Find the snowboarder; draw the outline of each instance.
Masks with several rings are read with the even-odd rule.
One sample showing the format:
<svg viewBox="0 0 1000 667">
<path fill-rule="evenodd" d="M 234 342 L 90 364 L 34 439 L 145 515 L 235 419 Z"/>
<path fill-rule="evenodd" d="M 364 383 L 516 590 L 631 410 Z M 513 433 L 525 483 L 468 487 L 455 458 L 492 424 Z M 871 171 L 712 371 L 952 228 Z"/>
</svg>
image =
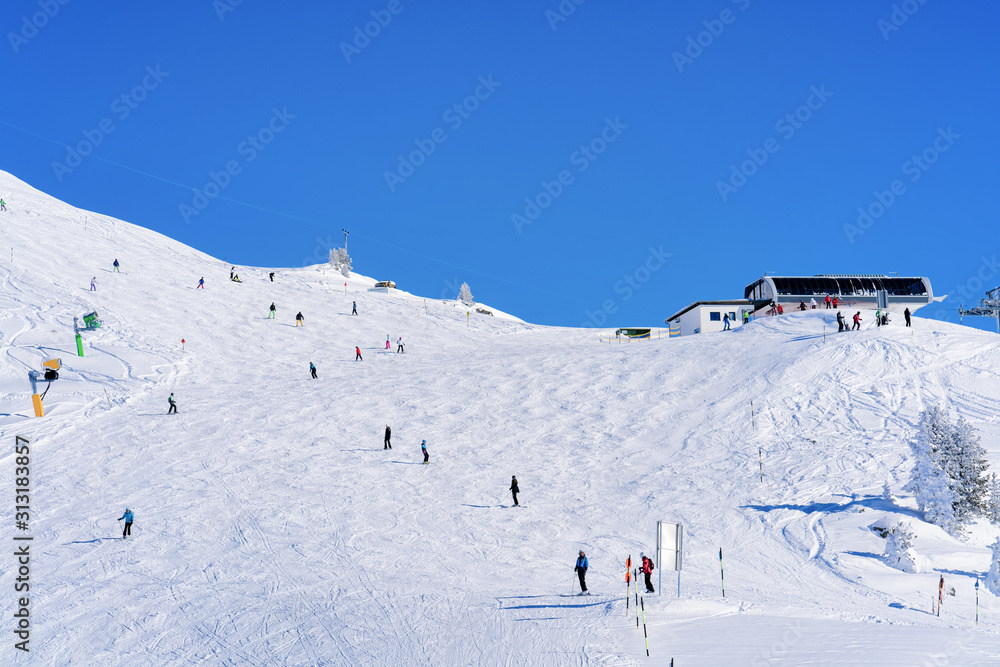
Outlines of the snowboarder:
<svg viewBox="0 0 1000 667">
<path fill-rule="evenodd" d="M 6 210 L 5 205 L 5 203 L 3 199 L 0 199 L 0 211 L 4 211 Z"/>
<path fill-rule="evenodd" d="M 389 425 L 387 425 L 385 430 L 384 439 L 384 449 L 391 449 L 391 444 L 390 440 L 391 436 L 391 429 Z"/>
<path fill-rule="evenodd" d="M 352 304 L 352 315 L 357 315 L 356 302 L 357 301 L 353 301 Z"/>
<path fill-rule="evenodd" d="M 317 370 L 313 362 L 310 362 L 309 366 L 310 370 L 311 376 L 314 379 L 318 379 L 317 372 Z"/>
<path fill-rule="evenodd" d="M 276 307 L 273 301 L 269 308 L 269 312 L 268 319 L 275 319 L 276 317 Z"/>
<path fill-rule="evenodd" d="M 204 279 L 202 276 L 199 281 L 197 286 L 196 289 L 204 289 Z"/>
<path fill-rule="evenodd" d="M 391 349 L 391 346 L 390 337 L 387 333 L 387 338 L 385 346 L 386 351 L 387 350 Z"/>
<path fill-rule="evenodd" d="M 242 281 L 241 280 L 238 274 L 232 275 L 231 273 L 231 280 L 234 282 L 240 283 Z"/>
<path fill-rule="evenodd" d="M 853 325 L 851 329 L 852 331 L 856 329 L 860 329 L 861 327 L 860 323 L 862 319 L 860 315 L 860 310 L 853 317 Z"/>
<path fill-rule="evenodd" d="M 400 336 L 397 341 L 397 353 L 403 353 L 404 351 L 402 340 L 401 336 Z"/>
<path fill-rule="evenodd" d="M 123 534 L 123 539 L 127 538 L 127 535 L 131 534 L 131 529 L 134 519 L 134 515 L 132 511 L 127 507 L 123 515 L 119 520 L 125 519 Z"/>
<path fill-rule="evenodd" d="M 641 553 L 640 555 L 642 563 L 641 570 L 644 574 L 646 589 L 646 593 L 656 593 L 651 582 L 651 576 L 654 566 L 653 561 Z"/>
<path fill-rule="evenodd" d="M 429 464 L 429 456 L 426 445 L 426 440 L 422 440 L 421 446 L 421 450 L 424 458 L 423 464 Z"/>
<path fill-rule="evenodd" d="M 274 282 L 274 272 L 270 272 L 269 275 L 270 281 L 273 282 Z"/>
<path fill-rule="evenodd" d="M 911 314 L 909 308 L 904 309 L 905 327 L 910 327 L 911 325 Z"/>
<path fill-rule="evenodd" d="M 303 317 L 301 311 L 297 313 L 296 318 L 296 326 L 304 326 Z"/>
<path fill-rule="evenodd" d="M 90 283 L 90 290 L 92 291 L 96 291 L 96 277 L 93 277 Z"/>
<path fill-rule="evenodd" d="M 177 412 L 176 401 L 175 401 L 173 393 L 171 393 L 168 398 L 169 407 L 168 414 L 174 413 L 175 415 Z"/>
<path fill-rule="evenodd" d="M 838 327 L 838 332 L 844 331 L 847 327 L 842 313 L 838 309 L 837 316 Z"/>
<path fill-rule="evenodd" d="M 510 490 L 512 494 L 514 506 L 518 506 L 517 494 L 519 493 L 519 488 L 516 476 L 512 476 Z"/>
<path fill-rule="evenodd" d="M 113 263 L 113 271 L 115 272 L 119 272 L 120 274 L 120 266 L 119 262 L 116 258 Z"/>
<path fill-rule="evenodd" d="M 360 351 L 360 348 L 356 346 L 356 359 L 354 360 L 363 360 L 363 358 Z"/>
<path fill-rule="evenodd" d="M 730 330 L 730 321 L 728 313 L 727 312 L 724 316 L 723 320 L 724 324 L 723 331 L 727 331 Z"/>
<path fill-rule="evenodd" d="M 575 571 L 577 572 L 582 591 L 579 595 L 589 594 L 585 580 L 586 572 L 589 566 L 589 563 L 584 551 L 580 550 L 577 562 L 576 560 Z"/>
</svg>

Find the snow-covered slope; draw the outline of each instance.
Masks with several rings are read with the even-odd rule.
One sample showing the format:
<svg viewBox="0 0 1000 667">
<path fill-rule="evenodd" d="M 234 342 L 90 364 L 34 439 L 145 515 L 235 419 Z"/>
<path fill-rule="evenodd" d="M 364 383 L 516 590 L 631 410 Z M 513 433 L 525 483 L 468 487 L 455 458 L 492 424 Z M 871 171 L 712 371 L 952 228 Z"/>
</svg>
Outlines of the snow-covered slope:
<svg viewBox="0 0 1000 667">
<path fill-rule="evenodd" d="M 593 331 L 540 327 L 408 294 L 367 292 L 370 278 L 345 279 L 328 268 L 274 269 L 237 267 L 243 284 L 228 281 L 230 266 L 145 229 L 67 206 L 0 172 L 0 192 L 9 207 L 0 222 L 0 438 L 9 445 L 0 465 L 13 500 L 14 434 L 32 439 L 30 532 L 15 530 L 11 502 L 5 535 L 32 535 L 30 655 L 14 650 L 10 632 L 0 660 L 17 664 L 564 665 L 679 664 L 995 664 L 1000 658 L 1000 600 L 982 591 L 976 626 L 973 582 L 985 573 L 996 529 L 981 522 L 963 543 L 922 522 L 902 488 L 910 468 L 907 445 L 923 406 L 938 401 L 977 425 L 994 467 L 999 467 L 1000 337 L 917 317 L 911 330 L 897 325 L 835 335 L 819 311 L 760 320 L 731 333 L 607 345 Z M 631 607 L 626 616 L 624 559 L 653 553 L 656 520 L 682 522 L 686 532 L 680 600 L 674 572 L 663 572 L 663 595 L 643 599 L 651 658 Z M 927 573 L 905 574 L 878 559 L 885 544 L 867 526 L 900 518 L 910 520 Z M 33 418 L 27 373 L 60 356 L 66 367 L 45 398 L 46 417 Z M 85 334 L 85 357 L 75 356 L 72 319 L 96 308 L 106 325 Z M 592 597 L 572 597 L 574 557 L 581 548 L 589 556 Z M 14 557 L 0 557 L 0 585 L 12 630 Z M 956 591 L 937 618 L 928 612 L 941 572 Z M 123 542 L 117 520 L 127 505 L 136 513 L 134 536 Z M 510 475 L 518 475 L 523 508 L 510 507 Z M 719 549 L 725 554 L 726 597 L 721 597 Z M 420 440 L 427 439 L 431 465 L 420 465 Z M 391 424 L 393 450 L 383 450 L 382 433 Z M 166 415 L 170 392 L 178 399 L 179 415 Z M 898 500 L 881 498 L 887 480 Z M 394 353 L 400 335 L 407 353 Z"/>
</svg>

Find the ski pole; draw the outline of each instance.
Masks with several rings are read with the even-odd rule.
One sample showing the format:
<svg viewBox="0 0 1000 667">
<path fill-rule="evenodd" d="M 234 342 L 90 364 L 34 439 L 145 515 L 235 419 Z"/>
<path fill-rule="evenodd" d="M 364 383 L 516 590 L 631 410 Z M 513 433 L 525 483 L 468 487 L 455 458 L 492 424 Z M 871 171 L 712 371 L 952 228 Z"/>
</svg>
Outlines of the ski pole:
<svg viewBox="0 0 1000 667">
<path fill-rule="evenodd" d="M 575 584 L 576 574 L 574 571 L 573 579 L 571 582 L 571 589 L 570 594 L 572 594 L 575 590 Z"/>
<path fill-rule="evenodd" d="M 976 612 L 975 619 L 977 625 L 978 623 L 978 617 L 979 595 L 979 582 L 978 578 L 975 584 L 976 598 Z"/>
<path fill-rule="evenodd" d="M 646 627 L 645 617 L 644 612 L 644 598 L 641 598 L 640 601 L 642 608 L 643 627 L 645 643 L 646 647 L 647 657 L 649 657 L 648 638 Z"/>
<path fill-rule="evenodd" d="M 719 550 L 720 568 L 720 572 L 722 584 L 722 596 L 725 597 L 724 580 L 724 575 L 723 556 L 722 549 L 721 546 Z"/>
<path fill-rule="evenodd" d="M 635 610 L 636 614 L 637 630 L 639 626 L 639 607 L 638 584 L 634 593 L 635 597 Z M 633 569 L 633 575 L 637 582 L 637 572 Z"/>
</svg>

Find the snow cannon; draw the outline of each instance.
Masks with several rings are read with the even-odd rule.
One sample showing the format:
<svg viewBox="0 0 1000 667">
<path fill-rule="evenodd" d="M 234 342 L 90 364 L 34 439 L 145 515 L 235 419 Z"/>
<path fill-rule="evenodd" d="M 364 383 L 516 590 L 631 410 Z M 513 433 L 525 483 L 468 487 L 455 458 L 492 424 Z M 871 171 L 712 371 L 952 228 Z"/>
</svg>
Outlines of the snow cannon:
<svg viewBox="0 0 1000 667">
<path fill-rule="evenodd" d="M 98 328 L 102 325 L 102 321 L 99 319 L 98 315 L 95 311 L 90 313 L 83 316 L 84 323 L 86 329 L 94 329 Z"/>
<path fill-rule="evenodd" d="M 32 401 L 36 417 L 44 417 L 44 410 L 42 400 L 51 386 L 51 382 L 59 378 L 58 372 L 62 365 L 61 359 L 57 358 L 53 358 L 43 362 L 44 372 L 43 379 L 49 382 L 49 387 L 46 388 L 45 392 L 39 395 L 37 389 L 38 371 L 30 371 L 29 376 L 32 386 Z"/>
</svg>

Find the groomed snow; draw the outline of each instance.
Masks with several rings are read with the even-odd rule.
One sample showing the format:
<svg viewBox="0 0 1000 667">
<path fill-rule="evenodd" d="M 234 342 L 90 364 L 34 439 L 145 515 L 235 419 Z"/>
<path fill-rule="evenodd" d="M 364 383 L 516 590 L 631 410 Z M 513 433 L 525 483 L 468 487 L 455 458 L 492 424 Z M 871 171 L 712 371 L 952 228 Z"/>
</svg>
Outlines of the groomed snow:
<svg viewBox="0 0 1000 667">
<path fill-rule="evenodd" d="M 923 522 L 903 488 L 911 466 L 907 444 L 923 407 L 938 401 L 976 425 L 994 469 L 1000 468 L 1000 336 L 929 319 L 836 335 L 830 310 L 761 319 L 730 333 L 601 345 L 596 331 L 535 326 L 498 312 L 494 318 L 404 292 L 367 292 L 373 278 L 344 278 L 326 266 L 286 269 L 236 267 L 243 284 L 228 281 L 230 266 L 146 229 L 62 204 L 0 171 L 0 239 L 0 438 L 9 446 L 0 464 L 13 501 L 14 434 L 31 439 L 31 653 L 13 649 L 14 556 L 0 556 L 0 591 L 4 591 L 3 664 L 518 665 L 717 665 L 996 665 L 1000 660 L 1000 600 L 981 589 L 977 626 L 973 584 L 989 568 L 989 549 L 1000 530 L 981 521 L 962 542 Z M 679 600 L 675 572 L 662 572 L 663 595 L 644 597 L 650 657 L 631 605 L 626 613 L 624 557 L 653 553 L 656 520 L 682 522 L 686 548 Z M 926 572 L 911 574 L 891 569 L 880 559 L 885 543 L 868 526 L 907 519 Z M 46 417 L 33 418 L 27 373 L 52 356 L 66 364 L 45 398 Z M 106 324 L 84 335 L 86 357 L 76 357 L 72 318 L 96 309 Z M 589 555 L 591 597 L 572 597 L 576 552 Z M 134 536 L 123 542 L 118 520 L 127 505 L 136 513 Z M 941 573 L 949 590 L 939 618 L 929 612 Z M 512 508 L 508 485 L 516 473 L 524 507 Z M 431 465 L 420 465 L 420 439 L 427 439 Z M 725 557 L 725 599 L 720 590 L 719 548 Z M 385 424 L 392 425 L 393 450 L 382 449 Z M 177 397 L 179 415 L 166 415 L 168 393 Z M 16 536 L 10 502 L 4 534 Z M 882 499 L 886 480 L 897 500 Z M 394 353 L 400 335 L 407 353 Z M 273 300 L 278 319 L 266 319 Z"/>
</svg>

